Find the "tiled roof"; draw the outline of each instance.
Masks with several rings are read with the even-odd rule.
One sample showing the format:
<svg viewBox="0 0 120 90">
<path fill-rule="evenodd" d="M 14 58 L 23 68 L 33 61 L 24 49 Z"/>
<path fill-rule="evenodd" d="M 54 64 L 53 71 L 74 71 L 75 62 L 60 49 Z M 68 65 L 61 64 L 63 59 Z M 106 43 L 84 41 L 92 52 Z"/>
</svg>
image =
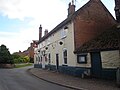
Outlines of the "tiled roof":
<svg viewBox="0 0 120 90">
<path fill-rule="evenodd" d="M 92 40 L 87 42 L 81 46 L 76 50 L 75 49 L 74 53 L 80 53 L 89 52 L 100 51 L 111 50 L 115 50 L 119 49 L 120 45 L 120 29 L 115 28 L 117 27 L 112 27 L 111 29 L 104 32 L 96 38 Z"/>
</svg>

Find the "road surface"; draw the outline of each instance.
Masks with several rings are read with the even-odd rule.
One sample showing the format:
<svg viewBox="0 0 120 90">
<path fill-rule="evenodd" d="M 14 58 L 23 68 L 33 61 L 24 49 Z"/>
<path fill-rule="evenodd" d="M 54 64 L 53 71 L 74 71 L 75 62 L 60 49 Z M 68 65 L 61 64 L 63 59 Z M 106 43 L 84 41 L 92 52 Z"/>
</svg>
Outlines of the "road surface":
<svg viewBox="0 0 120 90">
<path fill-rule="evenodd" d="M 41 80 L 33 76 L 28 74 L 26 71 L 28 68 L 21 68 L 17 69 L 0 69 L 0 90 L 72 90 L 72 89 L 64 87 L 54 84 Z"/>
</svg>

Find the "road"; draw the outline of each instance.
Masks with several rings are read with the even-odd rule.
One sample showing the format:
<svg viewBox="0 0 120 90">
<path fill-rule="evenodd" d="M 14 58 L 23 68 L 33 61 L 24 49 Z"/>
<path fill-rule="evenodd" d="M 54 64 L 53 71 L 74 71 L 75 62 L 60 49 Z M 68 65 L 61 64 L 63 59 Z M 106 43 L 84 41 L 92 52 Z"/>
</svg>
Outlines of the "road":
<svg viewBox="0 0 120 90">
<path fill-rule="evenodd" d="M 0 90 L 72 90 L 72 89 L 64 87 L 54 84 L 38 79 L 38 78 L 28 74 L 26 71 L 28 68 L 21 68 L 17 69 L 0 69 Z"/>
</svg>

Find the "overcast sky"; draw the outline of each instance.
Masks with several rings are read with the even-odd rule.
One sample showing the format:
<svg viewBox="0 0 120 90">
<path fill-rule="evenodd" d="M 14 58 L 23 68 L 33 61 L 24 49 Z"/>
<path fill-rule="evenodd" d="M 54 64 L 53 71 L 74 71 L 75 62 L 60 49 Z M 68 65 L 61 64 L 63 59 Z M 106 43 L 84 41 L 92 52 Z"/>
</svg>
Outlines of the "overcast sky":
<svg viewBox="0 0 120 90">
<path fill-rule="evenodd" d="M 3 44 L 5 44 L 9 49 L 11 53 L 16 52 L 20 51 L 19 50 L 23 51 L 27 49 L 32 41 L 33 40 L 38 40 L 38 29 L 40 24 L 42 24 L 43 30 L 46 29 L 51 30 L 58 24 L 64 20 L 67 16 L 68 3 L 73 0 L 0 0 L 0 45 Z M 102 1 L 112 14 L 114 17 L 114 0 L 102 0 Z M 90 0 L 76 0 L 76 10 L 80 8 L 82 6 L 87 2 Z"/>
</svg>

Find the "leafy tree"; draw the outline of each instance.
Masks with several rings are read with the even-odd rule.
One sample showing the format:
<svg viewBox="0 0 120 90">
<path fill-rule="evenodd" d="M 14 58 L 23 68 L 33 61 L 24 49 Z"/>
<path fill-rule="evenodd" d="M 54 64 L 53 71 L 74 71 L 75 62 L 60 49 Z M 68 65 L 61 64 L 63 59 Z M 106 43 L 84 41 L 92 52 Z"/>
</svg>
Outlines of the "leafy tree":
<svg viewBox="0 0 120 90">
<path fill-rule="evenodd" d="M 17 59 L 21 56 L 17 54 L 12 54 L 13 59 Z"/>
<path fill-rule="evenodd" d="M 14 63 L 20 63 L 19 57 L 20 58 L 22 56 L 19 55 L 14 53 L 13 55 L 12 53 L 12 57 L 14 61 Z"/>
<path fill-rule="evenodd" d="M 0 64 L 13 64 L 14 63 L 11 55 L 8 49 L 5 45 L 2 44 L 0 47 Z"/>
<path fill-rule="evenodd" d="M 26 63 L 30 62 L 30 60 L 28 56 L 24 56 L 24 63 Z"/>
<path fill-rule="evenodd" d="M 18 63 L 24 63 L 24 59 L 23 56 L 20 56 L 18 59 Z"/>
<path fill-rule="evenodd" d="M 26 63 L 30 61 L 29 57 L 27 56 L 21 56 L 17 54 L 12 54 L 12 56 L 14 60 L 15 63 Z"/>
</svg>

